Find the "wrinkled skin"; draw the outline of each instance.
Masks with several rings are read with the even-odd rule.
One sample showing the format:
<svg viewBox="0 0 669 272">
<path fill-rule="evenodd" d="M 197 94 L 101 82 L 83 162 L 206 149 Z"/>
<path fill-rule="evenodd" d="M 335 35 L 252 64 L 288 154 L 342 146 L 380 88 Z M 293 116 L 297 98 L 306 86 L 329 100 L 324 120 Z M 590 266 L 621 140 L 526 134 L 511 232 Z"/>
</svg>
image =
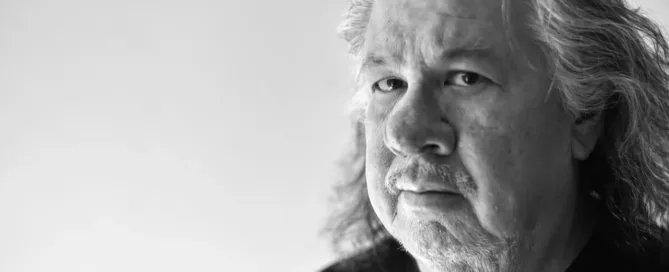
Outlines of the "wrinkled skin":
<svg viewBox="0 0 669 272">
<path fill-rule="evenodd" d="M 564 271 L 576 256 L 587 239 L 589 223 L 578 211 L 583 210 L 577 177 L 577 162 L 585 159 L 592 150 L 598 136 L 597 124 L 576 122 L 562 107 L 558 91 L 549 92 L 550 78 L 537 45 L 532 42 L 530 31 L 523 24 L 527 11 L 521 1 L 512 1 L 511 31 L 504 31 L 500 0 L 380 0 L 375 3 L 365 37 L 366 45 L 362 52 L 366 60 L 362 73 L 369 97 L 365 118 L 368 192 L 373 208 L 386 228 L 416 259 L 422 270 L 459 270 L 472 269 L 544 271 Z M 416 182 L 421 179 L 440 177 L 440 182 L 457 186 L 462 199 L 439 209 L 424 209 L 408 203 L 388 176 L 403 176 Z M 410 168 L 412 164 L 444 167 L 451 175 L 436 175 L 426 167 Z"/>
</svg>

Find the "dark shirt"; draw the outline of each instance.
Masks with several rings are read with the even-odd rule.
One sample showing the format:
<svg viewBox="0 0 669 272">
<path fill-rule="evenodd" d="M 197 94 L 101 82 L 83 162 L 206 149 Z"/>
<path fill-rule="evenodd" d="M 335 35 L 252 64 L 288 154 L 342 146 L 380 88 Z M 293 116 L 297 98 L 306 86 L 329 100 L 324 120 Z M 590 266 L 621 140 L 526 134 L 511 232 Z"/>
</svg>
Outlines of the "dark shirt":
<svg viewBox="0 0 669 272">
<path fill-rule="evenodd" d="M 633 232 L 621 228 L 609 227 L 613 225 L 620 225 L 620 221 L 610 218 L 599 221 L 593 234 L 584 248 L 566 272 L 597 271 L 658 271 L 669 272 L 669 247 L 655 239 L 639 235 L 632 239 L 636 243 L 622 242 L 629 241 L 626 236 Z M 411 272 L 418 271 L 415 261 L 411 255 L 402 249 L 398 242 L 393 239 L 386 239 L 375 246 L 350 257 L 335 263 L 320 272 Z"/>
</svg>

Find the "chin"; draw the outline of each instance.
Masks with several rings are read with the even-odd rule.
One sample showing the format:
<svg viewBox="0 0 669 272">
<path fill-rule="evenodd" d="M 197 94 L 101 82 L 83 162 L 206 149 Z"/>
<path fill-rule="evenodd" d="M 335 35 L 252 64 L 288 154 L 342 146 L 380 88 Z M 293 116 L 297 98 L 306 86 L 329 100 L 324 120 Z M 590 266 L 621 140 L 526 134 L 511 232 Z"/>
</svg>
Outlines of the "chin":
<svg viewBox="0 0 669 272">
<path fill-rule="evenodd" d="M 438 271 L 503 271 L 508 269 L 513 246 L 509 243 L 503 243 L 492 240 L 489 235 L 485 235 L 469 228 L 454 228 L 460 231 L 466 231 L 471 233 L 454 233 L 441 223 L 433 221 L 429 222 L 397 222 L 391 233 L 416 260 L 420 266 L 425 266 Z"/>
</svg>

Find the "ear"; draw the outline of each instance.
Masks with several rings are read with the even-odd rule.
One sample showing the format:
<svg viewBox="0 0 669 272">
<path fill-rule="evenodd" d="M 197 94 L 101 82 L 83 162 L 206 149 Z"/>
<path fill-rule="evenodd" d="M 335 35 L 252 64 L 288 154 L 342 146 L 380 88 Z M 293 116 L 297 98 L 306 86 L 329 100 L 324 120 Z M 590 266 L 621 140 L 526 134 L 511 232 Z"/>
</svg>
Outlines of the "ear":
<svg viewBox="0 0 669 272">
<path fill-rule="evenodd" d="M 579 160 L 586 160 L 590 155 L 599 139 L 604 127 L 605 114 L 602 112 L 596 112 L 592 113 L 586 113 L 575 119 L 572 125 L 572 145 L 571 149 L 573 158 Z"/>
</svg>

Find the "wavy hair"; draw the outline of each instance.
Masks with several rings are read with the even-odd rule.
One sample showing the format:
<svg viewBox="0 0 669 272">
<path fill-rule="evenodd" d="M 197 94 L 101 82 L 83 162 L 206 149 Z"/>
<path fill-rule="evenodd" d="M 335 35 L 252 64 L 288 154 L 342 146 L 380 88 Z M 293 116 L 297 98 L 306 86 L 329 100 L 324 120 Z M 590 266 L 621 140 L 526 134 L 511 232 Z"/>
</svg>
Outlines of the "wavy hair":
<svg viewBox="0 0 669 272">
<path fill-rule="evenodd" d="M 669 47 L 660 27 L 638 9 L 630 6 L 623 0 L 530 0 L 533 8 L 529 24 L 553 76 L 552 90 L 559 91 L 565 109 L 575 116 L 590 116 L 594 113 L 605 111 L 605 129 L 591 156 L 583 164 L 581 175 L 596 182 L 588 185 L 605 204 L 606 209 L 624 224 L 640 233 L 652 235 L 666 226 L 669 201 Z M 354 95 L 352 113 L 353 133 L 351 149 L 341 161 L 342 179 L 336 190 L 336 200 L 340 205 L 326 226 L 331 238 L 331 243 L 336 252 L 345 253 L 375 243 L 389 235 L 373 211 L 367 194 L 365 180 L 365 146 L 362 119 L 366 101 L 359 95 Z M 364 37 L 374 0 L 351 0 L 349 9 L 337 32 L 348 42 L 350 54 L 357 59 L 365 42 Z M 505 0 L 501 8 L 509 7 Z"/>
</svg>

